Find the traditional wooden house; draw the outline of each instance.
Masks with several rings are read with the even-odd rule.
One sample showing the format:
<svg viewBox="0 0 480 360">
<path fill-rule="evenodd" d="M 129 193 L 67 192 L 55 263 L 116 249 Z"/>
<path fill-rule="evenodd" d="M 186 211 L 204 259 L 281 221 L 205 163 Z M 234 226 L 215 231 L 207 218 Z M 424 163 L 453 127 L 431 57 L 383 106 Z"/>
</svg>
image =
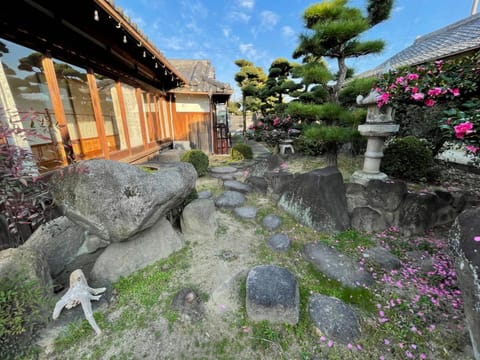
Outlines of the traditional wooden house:
<svg viewBox="0 0 480 360">
<path fill-rule="evenodd" d="M 224 154 L 228 152 L 230 141 L 227 107 L 227 103 L 234 90 L 228 84 L 216 80 L 214 69 L 209 60 L 198 60 L 170 59 L 169 62 L 188 80 L 188 85 L 177 87 L 169 92 L 175 96 L 176 116 L 175 129 L 175 140 L 188 141 L 192 147 L 200 149 L 208 153 Z"/>
<path fill-rule="evenodd" d="M 133 162 L 141 161 L 172 145 L 174 139 L 189 140 L 206 150 L 214 149 L 197 140 L 213 138 L 212 125 L 192 127 L 197 120 L 197 113 L 189 115 L 188 110 L 197 107 L 211 115 L 218 113 L 215 104 L 228 101 L 228 93 L 219 95 L 222 84 L 195 95 L 199 105 L 191 101 L 191 107 L 175 104 L 175 96 L 195 96 L 182 90 L 190 88 L 189 80 L 197 77 L 178 71 L 135 25 L 109 0 L 86 0 L 76 3 L 61 3 L 44 0 L 19 0 L 2 7 L 0 15 L 0 121 L 10 127 L 35 127 L 42 137 L 9 136 L 6 140 L 31 150 L 41 161 L 41 165 L 49 169 L 83 159 L 101 158 Z M 213 107 L 206 107 L 202 96 L 207 96 Z M 193 129 L 183 134 L 183 129 Z M 208 84 L 215 80 L 207 78 Z M 208 134 L 201 133 L 210 129 Z"/>
<path fill-rule="evenodd" d="M 358 77 L 365 77 L 376 76 L 391 69 L 406 66 L 417 65 L 441 59 L 446 59 L 471 54 L 480 49 L 480 14 L 475 14 L 442 28 L 425 35 L 418 37 L 413 44 L 404 49 L 373 69 L 359 74 Z"/>
</svg>

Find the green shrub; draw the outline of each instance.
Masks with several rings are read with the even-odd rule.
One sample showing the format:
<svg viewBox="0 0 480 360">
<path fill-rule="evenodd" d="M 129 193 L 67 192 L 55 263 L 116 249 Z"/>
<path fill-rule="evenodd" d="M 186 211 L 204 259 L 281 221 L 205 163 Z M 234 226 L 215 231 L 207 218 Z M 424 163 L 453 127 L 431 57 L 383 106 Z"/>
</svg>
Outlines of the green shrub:
<svg viewBox="0 0 480 360">
<path fill-rule="evenodd" d="M 180 159 L 181 161 L 191 163 L 197 171 L 199 177 L 206 175 L 208 169 L 209 163 L 209 159 L 207 155 L 203 151 L 196 149 L 187 151 L 182 155 Z"/>
<path fill-rule="evenodd" d="M 424 181 L 433 179 L 435 175 L 434 161 L 432 153 L 425 142 L 412 136 L 393 139 L 388 145 L 384 151 L 384 156 L 381 165 L 381 170 L 390 176 L 411 181 Z"/>
<path fill-rule="evenodd" d="M 243 143 L 238 143 L 233 146 L 231 150 L 231 156 L 233 160 L 253 159 L 253 152 L 250 146 Z"/>
<path fill-rule="evenodd" d="M 42 308 L 45 304 L 46 300 L 42 294 L 42 289 L 36 281 L 29 280 L 26 276 L 19 276 L 14 279 L 2 278 L 0 285 L 0 346 L 2 354 L 2 359 L 12 359 L 17 358 L 21 355 L 23 356 L 32 351 L 32 346 L 31 339 L 33 335 L 44 322 L 45 320 L 42 316 Z"/>
<path fill-rule="evenodd" d="M 337 126 L 325 126 L 323 125 L 313 124 L 302 127 L 302 136 L 297 139 L 294 143 L 294 146 L 297 151 L 307 155 L 315 156 L 334 151 L 342 144 L 351 140 L 354 134 L 353 130 L 349 128 Z"/>
</svg>

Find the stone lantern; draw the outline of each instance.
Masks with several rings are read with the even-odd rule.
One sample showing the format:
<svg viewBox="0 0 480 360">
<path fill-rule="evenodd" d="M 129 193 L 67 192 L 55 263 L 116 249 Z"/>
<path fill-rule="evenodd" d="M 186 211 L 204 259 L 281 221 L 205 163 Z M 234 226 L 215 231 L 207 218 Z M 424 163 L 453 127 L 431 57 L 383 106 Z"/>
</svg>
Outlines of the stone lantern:
<svg viewBox="0 0 480 360">
<path fill-rule="evenodd" d="M 377 101 L 378 93 L 373 91 L 366 97 L 359 95 L 356 100 L 359 105 L 367 106 L 367 116 L 365 124 L 359 125 L 358 129 L 360 134 L 367 137 L 367 147 L 365 155 L 363 170 L 354 172 L 351 178 L 352 182 L 366 185 L 371 179 L 384 180 L 389 177 L 380 171 L 380 165 L 383 154 L 384 141 L 386 137 L 398 132 L 399 128 L 399 124 L 394 124 L 392 116 L 392 107 L 384 104 L 381 108 L 377 106 Z"/>
</svg>

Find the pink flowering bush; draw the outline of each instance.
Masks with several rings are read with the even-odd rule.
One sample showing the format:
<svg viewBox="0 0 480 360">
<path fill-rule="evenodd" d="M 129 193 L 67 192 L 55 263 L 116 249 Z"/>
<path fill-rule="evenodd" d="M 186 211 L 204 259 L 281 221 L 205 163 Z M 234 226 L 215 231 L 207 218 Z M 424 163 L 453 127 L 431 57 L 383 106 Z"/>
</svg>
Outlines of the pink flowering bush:
<svg viewBox="0 0 480 360">
<path fill-rule="evenodd" d="M 249 125 L 249 136 L 254 139 L 258 141 L 265 141 L 268 145 L 274 146 L 278 144 L 281 140 L 289 138 L 292 132 L 292 127 L 294 124 L 293 120 L 290 115 L 282 116 L 272 114 L 260 119 L 256 123 Z"/>
<path fill-rule="evenodd" d="M 441 120 L 441 127 L 447 135 L 454 136 L 452 140 L 458 144 L 463 144 L 468 152 L 473 155 L 476 162 L 480 161 L 480 99 L 473 98 L 464 103 L 458 108 L 451 109 L 445 112 L 445 116 Z"/>
<path fill-rule="evenodd" d="M 480 102 L 476 97 L 478 95 L 480 70 L 480 52 L 473 55 L 446 61 L 440 60 L 418 66 L 407 67 L 385 73 L 377 82 L 373 88 L 379 93 L 377 100 L 377 106 L 390 105 L 397 109 L 397 118 L 403 119 L 409 115 L 402 112 L 412 112 L 405 106 L 412 105 L 423 107 L 425 113 L 429 113 L 429 108 L 438 107 L 448 116 L 433 116 L 433 122 L 427 126 L 436 128 L 425 133 L 428 140 L 433 141 L 431 148 L 435 154 L 447 140 L 459 144 L 463 144 L 469 153 L 480 158 L 480 134 L 478 130 L 480 126 L 480 121 L 477 110 Z M 401 130 L 403 136 L 408 135 L 423 137 L 423 134 L 409 133 Z M 409 124 L 408 122 L 400 121 L 401 127 Z"/>
</svg>

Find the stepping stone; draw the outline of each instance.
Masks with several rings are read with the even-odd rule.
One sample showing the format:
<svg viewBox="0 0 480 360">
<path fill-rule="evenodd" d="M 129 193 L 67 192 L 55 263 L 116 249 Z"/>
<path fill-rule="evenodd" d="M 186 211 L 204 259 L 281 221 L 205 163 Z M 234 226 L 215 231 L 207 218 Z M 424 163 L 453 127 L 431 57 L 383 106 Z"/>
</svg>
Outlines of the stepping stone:
<svg viewBox="0 0 480 360">
<path fill-rule="evenodd" d="M 398 269 L 402 266 L 399 258 L 394 255 L 386 249 L 380 246 L 372 248 L 367 250 L 363 253 L 363 257 L 369 261 L 373 262 L 376 265 L 384 269 L 389 270 Z"/>
<path fill-rule="evenodd" d="M 273 323 L 287 323 L 293 325 L 298 324 L 299 314 L 299 290 L 297 281 L 295 277 L 290 271 L 285 268 L 273 265 L 260 265 L 251 269 L 246 280 L 246 309 L 248 317 L 254 321 L 261 321 L 266 320 Z"/>
<path fill-rule="evenodd" d="M 311 243 L 305 244 L 303 251 L 303 255 L 305 259 L 313 264 L 315 268 L 328 277 L 338 281 L 347 287 L 352 287 L 367 286 L 372 285 L 374 281 L 370 273 L 360 269 L 360 265 L 350 258 L 331 247 L 319 242 L 320 243 Z"/>
<path fill-rule="evenodd" d="M 227 166 L 223 167 L 215 167 L 209 168 L 210 173 L 213 175 L 232 174 L 238 171 L 237 170 L 235 167 L 234 167 Z"/>
<path fill-rule="evenodd" d="M 272 214 L 265 216 L 262 222 L 263 227 L 267 230 L 272 231 L 276 229 L 282 225 L 282 221 L 280 217 L 279 217 L 275 215 Z"/>
<path fill-rule="evenodd" d="M 245 199 L 244 195 L 238 192 L 234 191 L 225 191 L 225 192 L 215 199 L 215 205 L 220 208 L 233 208 L 241 206 L 245 201 Z"/>
<path fill-rule="evenodd" d="M 237 191 L 245 194 L 251 192 L 252 188 L 248 185 L 235 180 L 227 180 L 225 181 L 224 182 L 224 186 L 226 190 L 228 190 Z"/>
<path fill-rule="evenodd" d="M 259 210 L 255 207 L 251 206 L 247 206 L 245 207 L 239 207 L 234 209 L 233 212 L 236 217 L 243 219 L 252 220 L 256 218 L 256 215 L 258 211 Z"/>
<path fill-rule="evenodd" d="M 212 197 L 213 195 L 211 191 L 210 190 L 206 190 L 204 191 L 198 192 L 197 195 L 198 199 L 208 199 Z"/>
<path fill-rule="evenodd" d="M 288 251 L 289 248 L 291 243 L 290 239 L 287 234 L 279 233 L 281 234 L 276 234 L 272 236 L 268 239 L 268 243 L 271 248 L 276 251 L 283 252 Z"/>
<path fill-rule="evenodd" d="M 349 306 L 336 298 L 318 294 L 313 294 L 309 297 L 308 306 L 308 312 L 311 319 L 315 326 L 330 339 L 345 344 L 354 342 L 360 336 L 360 328 L 358 318 L 354 310 Z"/>
</svg>

